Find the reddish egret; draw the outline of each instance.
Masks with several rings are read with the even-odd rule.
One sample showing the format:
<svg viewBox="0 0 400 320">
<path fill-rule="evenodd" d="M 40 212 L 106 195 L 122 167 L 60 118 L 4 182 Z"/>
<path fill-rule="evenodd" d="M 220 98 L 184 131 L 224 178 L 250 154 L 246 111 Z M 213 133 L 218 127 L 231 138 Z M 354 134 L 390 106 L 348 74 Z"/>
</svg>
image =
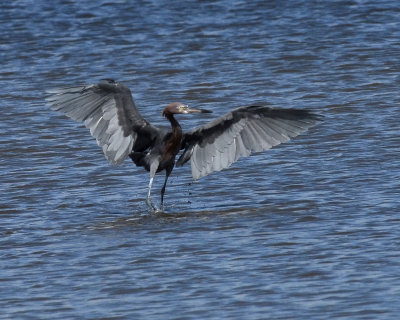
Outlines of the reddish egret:
<svg viewBox="0 0 400 320">
<path fill-rule="evenodd" d="M 62 112 L 72 119 L 80 122 L 84 121 L 86 126 L 102 148 L 106 158 L 112 165 L 118 165 L 129 156 L 137 166 L 142 166 L 151 173 L 146 203 L 154 211 L 158 210 L 151 201 L 150 195 L 155 173 L 165 170 L 165 179 L 161 192 L 161 209 L 162 211 L 167 180 L 175 165 L 180 167 L 190 159 L 193 179 L 196 180 L 213 172 L 227 168 L 241 157 L 247 157 L 253 152 L 260 152 L 287 141 L 314 125 L 321 117 L 306 110 L 273 108 L 253 105 L 235 109 L 199 128 L 183 133 L 181 127 L 175 118 L 174 114 L 207 113 L 212 111 L 191 108 L 179 102 L 170 103 L 161 114 L 168 119 L 172 129 L 157 128 L 147 121 L 138 111 L 129 88 L 113 80 L 106 79 L 95 84 L 57 89 L 48 91 L 49 95 L 46 99 L 53 110 Z M 183 150 L 176 163 L 174 157 Z"/>
</svg>

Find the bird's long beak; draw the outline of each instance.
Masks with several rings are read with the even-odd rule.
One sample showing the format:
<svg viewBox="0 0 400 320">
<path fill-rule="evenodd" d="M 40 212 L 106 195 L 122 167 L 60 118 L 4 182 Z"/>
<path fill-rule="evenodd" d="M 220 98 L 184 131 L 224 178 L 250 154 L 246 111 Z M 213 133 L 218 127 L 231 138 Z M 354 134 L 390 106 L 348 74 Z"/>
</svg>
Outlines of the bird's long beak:
<svg viewBox="0 0 400 320">
<path fill-rule="evenodd" d="M 185 111 L 187 111 L 187 113 L 212 113 L 212 111 L 204 109 L 197 109 L 193 108 L 189 108 Z"/>
</svg>

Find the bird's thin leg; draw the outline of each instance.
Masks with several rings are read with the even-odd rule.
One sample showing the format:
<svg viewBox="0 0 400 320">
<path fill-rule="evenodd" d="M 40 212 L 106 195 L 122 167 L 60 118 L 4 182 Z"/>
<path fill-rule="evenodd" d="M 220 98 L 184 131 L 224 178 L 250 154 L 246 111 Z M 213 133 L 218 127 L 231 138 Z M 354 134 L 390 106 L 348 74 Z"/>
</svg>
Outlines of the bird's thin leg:
<svg viewBox="0 0 400 320">
<path fill-rule="evenodd" d="M 151 201 L 150 194 L 151 196 L 151 190 L 153 182 L 154 177 L 156 173 L 158 167 L 159 161 L 155 161 L 151 164 L 150 169 L 150 178 L 148 194 L 146 200 L 146 202 L 150 209 L 156 212 L 157 210 L 157 209 L 153 204 Z"/>
<path fill-rule="evenodd" d="M 166 188 L 168 178 L 172 171 L 172 169 L 167 169 L 166 172 L 165 180 L 161 191 L 161 210 L 163 210 L 164 202 L 164 196 Z"/>
<path fill-rule="evenodd" d="M 148 192 L 146 200 L 147 205 L 154 211 L 158 210 L 157 209 L 152 203 L 150 198 L 152 185 L 153 183 L 153 179 L 155 178 L 151 177 L 150 179 Z"/>
</svg>

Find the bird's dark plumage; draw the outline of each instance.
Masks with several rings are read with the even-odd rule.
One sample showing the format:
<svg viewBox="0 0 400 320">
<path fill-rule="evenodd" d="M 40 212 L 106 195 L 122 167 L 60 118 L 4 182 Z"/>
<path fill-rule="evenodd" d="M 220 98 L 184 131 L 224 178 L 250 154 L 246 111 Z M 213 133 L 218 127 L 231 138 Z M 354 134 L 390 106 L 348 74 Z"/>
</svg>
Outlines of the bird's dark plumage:
<svg viewBox="0 0 400 320">
<path fill-rule="evenodd" d="M 155 209 L 150 200 L 150 192 L 155 172 L 166 170 L 166 177 L 161 194 L 162 205 L 167 180 L 175 164 L 175 158 L 179 151 L 184 150 L 175 166 L 181 166 L 190 159 L 193 179 L 198 179 L 213 172 L 227 168 L 241 157 L 247 157 L 253 152 L 263 151 L 279 144 L 285 142 L 303 132 L 321 120 L 320 116 L 306 110 L 286 109 L 257 106 L 239 107 L 200 127 L 184 133 L 173 115 L 210 111 L 198 109 L 192 109 L 180 103 L 171 103 L 164 109 L 163 114 L 171 123 L 171 130 L 157 128 L 144 119 L 136 107 L 130 90 L 123 84 L 110 80 L 102 80 L 97 84 L 70 87 L 48 91 L 49 95 L 46 99 L 53 110 L 62 112 L 74 120 L 84 122 L 103 150 L 106 158 L 112 165 L 118 165 L 129 155 L 136 165 L 145 167 L 150 173 L 149 192 L 147 198 L 148 205 Z"/>
</svg>

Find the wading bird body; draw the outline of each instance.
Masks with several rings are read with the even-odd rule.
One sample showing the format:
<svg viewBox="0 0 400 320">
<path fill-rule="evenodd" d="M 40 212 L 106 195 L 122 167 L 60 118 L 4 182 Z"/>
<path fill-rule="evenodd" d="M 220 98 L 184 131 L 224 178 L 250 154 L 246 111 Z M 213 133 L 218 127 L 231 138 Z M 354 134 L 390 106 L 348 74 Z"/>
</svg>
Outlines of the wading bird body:
<svg viewBox="0 0 400 320">
<path fill-rule="evenodd" d="M 102 80 L 97 84 L 64 88 L 48 91 L 49 95 L 46 99 L 53 109 L 64 113 L 75 121 L 84 122 L 101 147 L 107 160 L 114 165 L 118 165 L 129 156 L 137 166 L 142 166 L 151 174 L 146 202 L 152 210 L 157 210 L 151 201 L 150 197 L 153 180 L 156 173 L 165 170 L 166 174 L 164 184 L 161 191 L 161 209 L 163 205 L 165 191 L 168 178 L 175 166 L 181 166 L 190 160 L 191 164 L 192 176 L 196 180 L 211 173 L 228 167 L 242 157 L 247 157 L 253 152 L 260 152 L 286 141 L 305 131 L 319 120 L 319 116 L 306 110 L 273 108 L 258 106 L 250 106 L 237 108 L 203 126 L 184 133 L 174 115 L 194 113 L 208 113 L 212 111 L 191 108 L 179 102 L 170 103 L 161 113 L 171 123 L 171 129 L 157 128 L 144 119 L 136 107 L 130 90 L 123 84 L 110 80 Z M 183 150 L 177 162 L 175 162 L 176 155 Z"/>
</svg>

